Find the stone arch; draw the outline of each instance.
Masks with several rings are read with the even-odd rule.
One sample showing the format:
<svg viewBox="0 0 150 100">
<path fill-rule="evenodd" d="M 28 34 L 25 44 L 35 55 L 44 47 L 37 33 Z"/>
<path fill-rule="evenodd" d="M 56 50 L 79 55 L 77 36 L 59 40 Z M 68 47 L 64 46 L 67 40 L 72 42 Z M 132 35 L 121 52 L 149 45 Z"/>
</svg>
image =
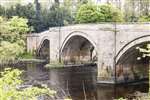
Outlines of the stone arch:
<svg viewBox="0 0 150 100">
<path fill-rule="evenodd" d="M 72 37 L 77 35 L 81 36 L 85 38 L 91 42 L 97 51 L 97 47 L 95 42 L 93 40 L 95 39 L 93 39 L 86 33 L 79 31 L 76 31 L 72 32 L 68 35 L 66 36 L 62 44 L 61 49 L 61 53 L 67 41 Z"/>
<path fill-rule="evenodd" d="M 150 40 L 150 35 L 147 35 L 143 36 L 136 38 L 133 40 L 132 40 L 123 46 L 116 55 L 115 60 L 117 64 L 119 60 L 122 55 L 128 50 L 136 45 L 146 42 L 149 42 Z"/>
<path fill-rule="evenodd" d="M 43 38 L 39 44 L 37 51 L 37 57 L 41 59 L 44 59 L 48 61 L 50 60 L 50 41 L 48 37 L 46 36 L 44 37 Z"/>
<path fill-rule="evenodd" d="M 135 39 L 131 41 L 122 48 L 118 53 L 116 57 L 116 74 L 117 80 L 126 81 L 132 81 L 139 80 L 143 79 L 141 80 L 148 78 L 149 61 L 148 57 L 142 58 L 142 53 L 138 52 L 140 51 L 135 48 L 138 47 L 142 47 L 142 48 L 146 47 L 146 44 L 149 43 L 150 43 L 150 35 L 145 35 L 147 36 L 142 36 Z M 136 59 L 139 57 L 141 57 L 141 59 Z"/>
<path fill-rule="evenodd" d="M 42 45 L 45 40 L 49 40 L 50 41 L 48 36 L 44 36 L 39 42 L 38 44 L 37 51 L 38 53 Z"/>
<path fill-rule="evenodd" d="M 94 60 L 97 61 L 97 52 L 96 43 L 85 33 L 77 31 L 70 33 L 64 40 L 64 42 L 63 42 L 60 50 L 61 54 L 61 56 L 62 60 L 66 63 L 64 64 L 73 63 L 85 63 L 89 61 L 89 62 L 93 61 L 94 63 Z M 82 62 L 81 60 L 82 58 Z"/>
</svg>

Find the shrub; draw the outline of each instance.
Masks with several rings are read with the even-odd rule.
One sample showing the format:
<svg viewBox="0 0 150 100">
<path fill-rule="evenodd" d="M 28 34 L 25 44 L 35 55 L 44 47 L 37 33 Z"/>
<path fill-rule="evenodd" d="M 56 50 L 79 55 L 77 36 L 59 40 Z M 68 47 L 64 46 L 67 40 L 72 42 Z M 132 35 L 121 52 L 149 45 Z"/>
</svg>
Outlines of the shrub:
<svg viewBox="0 0 150 100">
<path fill-rule="evenodd" d="M 107 22 L 122 22 L 123 20 L 123 15 L 119 9 L 109 4 L 104 4 L 106 5 L 101 5 L 98 7 L 99 13 L 103 15 L 104 17 L 104 21 Z M 100 21 L 101 23 L 101 20 Z"/>
<path fill-rule="evenodd" d="M 0 62 L 10 60 L 14 60 L 21 54 L 25 51 L 25 35 L 30 29 L 27 24 L 28 20 L 24 18 L 20 18 L 20 17 L 15 16 L 10 19 L 8 19 L 0 17 L 0 56 L 1 54 L 0 58 Z"/>
<path fill-rule="evenodd" d="M 2 41 L 0 45 L 0 63 L 4 61 L 11 60 L 15 60 L 15 58 L 24 52 L 24 47 L 21 46 L 16 43 L 11 43 L 6 41 Z"/>
<path fill-rule="evenodd" d="M 78 11 L 76 17 L 76 21 L 79 23 L 88 23 L 97 22 L 99 18 L 99 14 L 97 10 L 97 7 L 95 5 L 85 4 L 81 6 Z"/>
<path fill-rule="evenodd" d="M 30 29 L 27 24 L 28 22 L 28 20 L 27 19 L 16 16 L 13 16 L 13 17 L 9 19 L 3 18 L 1 16 L 0 21 L 0 36 L 1 34 L 0 40 L 3 41 L 13 42 L 11 43 L 16 42 L 19 40 L 20 42 L 20 40 L 24 40 L 25 38 L 25 34 L 30 31 Z"/>
<path fill-rule="evenodd" d="M 0 100 L 37 100 L 37 96 L 43 95 L 43 94 L 47 95 L 52 96 L 56 93 L 55 91 L 51 90 L 45 86 L 41 87 L 43 88 L 33 87 L 28 87 L 24 89 L 19 89 L 19 86 L 24 82 L 21 79 L 20 75 L 22 74 L 22 71 L 21 71 L 17 69 L 13 69 L 13 70 L 9 68 L 8 68 L 3 71 L 5 72 L 1 72 L 0 83 Z"/>
<path fill-rule="evenodd" d="M 123 16 L 121 12 L 118 8 L 111 6 L 113 5 L 107 4 L 98 6 L 89 4 L 85 4 L 81 5 L 81 6 L 77 12 L 76 18 L 76 22 L 79 23 L 88 23 L 103 22 L 122 22 L 123 20 Z"/>
<path fill-rule="evenodd" d="M 146 15 L 148 16 L 143 16 L 139 17 L 139 20 L 137 21 L 142 22 L 150 22 L 150 15 Z"/>
</svg>

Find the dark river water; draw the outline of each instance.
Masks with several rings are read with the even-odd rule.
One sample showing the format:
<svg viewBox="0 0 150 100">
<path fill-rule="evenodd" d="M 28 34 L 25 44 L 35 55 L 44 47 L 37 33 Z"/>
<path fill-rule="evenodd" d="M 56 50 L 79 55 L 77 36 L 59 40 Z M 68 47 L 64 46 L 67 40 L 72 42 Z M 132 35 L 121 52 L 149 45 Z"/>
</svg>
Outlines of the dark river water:
<svg viewBox="0 0 150 100">
<path fill-rule="evenodd" d="M 46 68 L 45 69 L 44 64 L 28 63 L 30 64 L 21 64 L 15 65 L 14 69 L 15 68 L 18 68 L 25 71 L 23 76 L 23 80 L 26 81 L 26 84 L 38 85 L 39 84 L 46 84 L 52 89 L 57 91 L 57 96 L 56 94 L 57 100 L 61 100 L 66 97 L 70 97 L 74 100 L 112 100 L 116 98 L 122 97 L 126 97 L 130 94 L 132 94 L 137 91 L 144 92 L 144 93 L 148 92 L 148 80 L 147 82 L 143 82 L 137 83 L 116 85 L 106 84 L 96 84 L 97 67 L 96 64 L 81 65 L 67 66 L 63 67 L 65 68 L 50 68 L 52 69 Z"/>
</svg>

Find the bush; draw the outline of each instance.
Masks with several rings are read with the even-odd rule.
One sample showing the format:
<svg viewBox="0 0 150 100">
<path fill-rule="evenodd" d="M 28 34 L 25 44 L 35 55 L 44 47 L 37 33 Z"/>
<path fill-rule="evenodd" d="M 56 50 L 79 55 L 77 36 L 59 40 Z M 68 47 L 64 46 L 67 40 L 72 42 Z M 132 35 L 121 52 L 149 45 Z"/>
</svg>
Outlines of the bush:
<svg viewBox="0 0 150 100">
<path fill-rule="evenodd" d="M 77 12 L 76 18 L 76 22 L 79 23 L 88 23 L 103 22 L 122 22 L 123 20 L 123 16 L 120 10 L 115 7 L 111 6 L 113 5 L 107 4 L 98 6 L 89 4 L 83 4 L 79 9 Z"/>
<path fill-rule="evenodd" d="M 19 89 L 20 85 L 23 84 L 23 81 L 22 81 L 20 76 L 22 73 L 23 72 L 17 69 L 13 69 L 13 70 L 9 68 L 8 68 L 3 71 L 5 72 L 1 72 L 0 77 L 1 75 L 0 80 L 0 100 L 37 100 L 37 96 L 43 95 L 43 94 L 51 96 L 53 96 L 56 92 L 51 90 L 45 86 L 41 87 L 43 88 L 33 87 L 28 87 L 23 89 Z"/>
<path fill-rule="evenodd" d="M 34 53 L 32 52 L 27 52 L 27 51 L 19 55 L 19 59 L 35 59 L 36 58 Z"/>
<path fill-rule="evenodd" d="M 148 16 L 143 16 L 139 17 L 139 20 L 137 21 L 142 22 L 150 22 L 150 15 L 146 15 Z"/>
<path fill-rule="evenodd" d="M 24 47 L 19 45 L 16 43 L 11 43 L 6 41 L 2 41 L 0 45 L 0 63 L 1 63 L 8 60 L 15 60 L 17 57 L 18 56 L 24 52 Z"/>
<path fill-rule="evenodd" d="M 97 10 L 97 7 L 95 5 L 85 4 L 81 6 L 77 12 L 76 19 L 77 22 L 80 23 L 89 23 L 98 22 L 99 18 L 99 14 Z"/>
<path fill-rule="evenodd" d="M 105 19 L 104 21 L 106 22 L 122 22 L 123 21 L 123 15 L 119 9 L 109 4 L 101 5 L 101 6 L 99 6 L 99 12 L 100 12 L 100 14 L 102 14 L 104 16 L 104 19 Z M 100 20 L 100 21 L 102 21 Z M 103 21 L 103 20 L 102 20 Z"/>
<path fill-rule="evenodd" d="M 10 19 L 8 19 L 0 17 L 0 56 L 1 54 L 0 58 L 0 62 L 3 62 L 9 60 L 14 60 L 20 55 L 24 53 L 25 49 L 25 35 L 30 29 L 27 24 L 28 20 L 26 19 L 15 16 Z"/>
<path fill-rule="evenodd" d="M 30 30 L 30 29 L 27 24 L 28 22 L 28 20 L 27 19 L 16 16 L 11 17 L 13 18 L 8 19 L 0 17 L 0 32 L 1 38 L 0 36 L 0 41 L 4 41 L 13 42 L 11 43 L 16 42 L 22 40 L 26 39 L 25 38 L 25 34 L 29 32 Z"/>
</svg>

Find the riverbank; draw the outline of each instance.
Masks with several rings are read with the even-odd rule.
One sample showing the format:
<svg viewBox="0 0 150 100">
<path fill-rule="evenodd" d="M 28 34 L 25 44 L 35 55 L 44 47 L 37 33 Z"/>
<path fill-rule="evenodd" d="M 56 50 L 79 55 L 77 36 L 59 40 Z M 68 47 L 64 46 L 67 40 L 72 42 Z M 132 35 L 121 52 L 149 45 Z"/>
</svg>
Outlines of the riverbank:
<svg viewBox="0 0 150 100">
<path fill-rule="evenodd" d="M 7 60 L 1 62 L 0 65 L 0 67 L 8 66 L 17 65 L 23 63 L 23 64 L 28 63 L 45 63 L 46 61 L 47 60 L 37 59 L 19 59 L 15 60 L 9 60 L 5 61 Z"/>
</svg>

